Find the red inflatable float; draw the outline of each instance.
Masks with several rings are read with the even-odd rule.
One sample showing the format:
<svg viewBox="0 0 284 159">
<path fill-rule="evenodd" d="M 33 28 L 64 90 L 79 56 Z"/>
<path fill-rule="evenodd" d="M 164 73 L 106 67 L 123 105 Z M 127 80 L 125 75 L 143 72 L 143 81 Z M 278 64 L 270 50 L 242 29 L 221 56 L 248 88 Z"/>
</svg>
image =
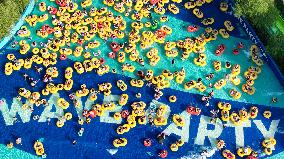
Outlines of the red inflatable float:
<svg viewBox="0 0 284 159">
<path fill-rule="evenodd" d="M 241 41 L 238 45 L 238 48 L 241 49 L 244 47 L 243 43 Z"/>
<path fill-rule="evenodd" d="M 161 152 L 157 155 L 162 158 L 166 158 L 168 156 L 168 152 L 165 150 L 164 150 L 160 151 Z"/>
<path fill-rule="evenodd" d="M 77 42 L 78 44 L 83 45 L 83 44 L 85 40 L 83 39 L 78 39 Z"/>
<path fill-rule="evenodd" d="M 45 32 L 45 30 L 48 34 L 52 34 L 54 31 L 54 29 L 47 25 L 43 25 L 41 29 L 41 30 Z"/>
<path fill-rule="evenodd" d="M 113 41 L 110 45 L 111 48 L 114 53 L 118 52 L 120 49 L 120 45 L 119 47 L 118 43 L 114 42 Z"/>
<path fill-rule="evenodd" d="M 237 49 L 233 49 L 233 53 L 234 55 L 238 55 L 239 54 L 239 50 Z"/>
<path fill-rule="evenodd" d="M 97 114 L 97 111 L 96 110 L 93 110 L 89 111 L 87 116 L 89 117 L 89 116 L 93 118 L 95 118 Z"/>
<path fill-rule="evenodd" d="M 167 34 L 166 33 L 166 32 L 160 29 L 156 31 L 155 34 L 157 37 L 158 38 L 165 38 Z"/>
<path fill-rule="evenodd" d="M 56 0 L 56 4 L 60 6 L 60 7 L 64 7 L 67 6 L 66 0 Z"/>
<path fill-rule="evenodd" d="M 100 59 L 100 63 L 102 66 L 105 62 L 105 59 L 103 58 Z"/>
<path fill-rule="evenodd" d="M 148 138 L 143 141 L 144 146 L 148 147 L 151 146 L 152 142 L 151 139 Z"/>
<path fill-rule="evenodd" d="M 66 60 L 67 59 L 67 55 L 65 54 L 61 54 L 60 56 L 60 60 Z"/>
<path fill-rule="evenodd" d="M 58 11 L 55 7 L 49 6 L 48 5 L 48 9 L 49 13 L 55 15 Z"/>
<path fill-rule="evenodd" d="M 219 56 L 222 55 L 222 54 L 225 50 L 225 45 L 224 44 L 220 44 L 220 46 L 219 44 L 215 52 L 215 55 Z"/>
<path fill-rule="evenodd" d="M 192 26 L 188 26 L 187 29 L 188 32 L 196 32 L 198 30 L 198 26 L 194 25 Z"/>
<path fill-rule="evenodd" d="M 201 111 L 201 109 L 193 106 L 188 106 L 187 108 L 187 112 L 192 115 L 200 115 Z"/>
<path fill-rule="evenodd" d="M 150 0 L 150 3 L 153 5 L 157 4 L 160 0 Z"/>
<path fill-rule="evenodd" d="M 99 29 L 105 28 L 104 27 L 103 22 L 98 22 L 97 25 Z"/>
<path fill-rule="evenodd" d="M 121 117 L 123 118 L 127 118 L 129 115 L 129 111 L 127 110 L 123 110 L 121 113 Z"/>
<path fill-rule="evenodd" d="M 249 156 L 245 159 L 258 159 L 258 157 L 253 156 Z"/>
</svg>

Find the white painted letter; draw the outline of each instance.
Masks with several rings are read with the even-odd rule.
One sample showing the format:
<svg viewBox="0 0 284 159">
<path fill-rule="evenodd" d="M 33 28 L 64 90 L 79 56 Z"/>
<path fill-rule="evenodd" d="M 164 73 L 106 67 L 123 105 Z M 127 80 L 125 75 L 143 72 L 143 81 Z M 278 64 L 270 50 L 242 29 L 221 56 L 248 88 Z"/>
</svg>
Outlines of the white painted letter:
<svg viewBox="0 0 284 159">
<path fill-rule="evenodd" d="M 2 99 L 3 101 L 2 105 L 0 107 L 0 111 L 1 111 L 6 125 L 13 125 L 15 119 L 13 118 L 16 117 L 16 114 L 20 114 L 19 115 L 23 123 L 29 122 L 30 120 L 31 115 L 32 111 L 29 109 L 23 109 L 22 106 L 22 102 L 18 100 L 15 98 L 13 98 L 13 101 L 11 106 L 9 110 L 8 105 L 5 99 Z M 27 102 L 26 104 L 31 107 L 33 107 L 33 105 Z"/>
<path fill-rule="evenodd" d="M 116 108 L 115 106 L 114 110 L 110 111 L 105 111 L 103 115 L 100 118 L 100 122 L 111 123 L 117 124 L 121 124 L 122 120 L 123 119 L 115 120 L 113 117 L 109 116 L 109 113 L 112 112 L 120 112 L 122 110 L 122 106 L 117 106 L 116 104 Z M 109 96 L 104 96 L 104 100 L 103 103 L 112 102 L 117 102 L 119 100 L 120 96 L 118 95 L 107 95 Z"/>
<path fill-rule="evenodd" d="M 195 140 L 195 144 L 200 145 L 204 145 L 204 141 L 206 136 L 207 136 L 212 146 L 215 145 L 216 145 L 217 140 L 216 140 L 221 134 L 223 129 L 222 122 L 219 120 L 216 121 L 216 124 L 209 123 L 211 118 L 206 116 L 201 115 L 200 120 L 199 126 L 196 139 Z M 207 125 L 210 124 L 211 124 L 215 126 L 215 129 L 213 130 L 207 130 Z"/>
<path fill-rule="evenodd" d="M 237 149 L 239 147 L 243 147 L 244 145 L 244 138 L 245 140 L 244 133 L 244 127 L 251 127 L 251 121 L 245 121 L 247 122 L 243 122 L 240 126 L 236 126 L 231 122 L 228 123 L 228 126 L 236 128 L 235 129 L 235 135 L 236 141 L 236 145 Z"/>
<path fill-rule="evenodd" d="M 171 124 L 162 132 L 168 135 L 172 134 L 172 133 L 181 137 L 181 138 L 184 142 L 188 142 L 189 138 L 189 132 L 190 120 L 190 116 L 192 116 L 185 111 L 184 111 L 180 114 L 185 120 L 185 125 L 181 128 L 183 129 L 179 129 L 178 126 L 174 123 Z"/>
<path fill-rule="evenodd" d="M 46 106 L 39 119 L 38 122 L 46 122 L 47 118 L 57 118 L 64 115 L 63 109 L 59 106 L 57 105 L 57 101 L 59 98 L 60 97 L 58 93 L 51 95 L 50 99 L 48 101 L 48 106 Z M 51 112 L 53 106 L 55 106 L 56 110 L 55 112 Z"/>
<path fill-rule="evenodd" d="M 255 123 L 257 128 L 259 129 L 262 134 L 263 134 L 264 138 L 270 138 L 270 137 L 274 138 L 275 133 L 277 130 L 278 125 L 280 121 L 281 120 L 272 120 L 271 125 L 270 124 L 269 130 L 267 130 L 261 120 L 254 120 L 253 122 Z"/>
</svg>

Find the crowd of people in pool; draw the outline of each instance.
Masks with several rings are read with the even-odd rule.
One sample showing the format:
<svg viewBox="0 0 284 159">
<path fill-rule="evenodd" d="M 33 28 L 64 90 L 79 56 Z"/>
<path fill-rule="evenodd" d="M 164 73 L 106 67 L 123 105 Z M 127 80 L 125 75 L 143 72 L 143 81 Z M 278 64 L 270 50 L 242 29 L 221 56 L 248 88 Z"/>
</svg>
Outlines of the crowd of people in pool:
<svg viewBox="0 0 284 159">
<path fill-rule="evenodd" d="M 5 74 L 10 75 L 16 70 L 33 68 L 39 73 L 45 71 L 45 76 L 35 79 L 27 74 L 23 74 L 24 79 L 28 82 L 31 87 L 36 87 L 38 82 L 45 82 L 45 88 L 39 92 L 35 92 L 26 88 L 19 88 L 18 101 L 27 100 L 36 106 L 49 105 L 44 96 L 62 91 L 72 90 L 74 82 L 72 79 L 73 73 L 82 74 L 93 71 L 100 75 L 110 72 L 116 73 L 116 68 L 111 69 L 105 59 L 100 56 L 104 53 L 99 50 L 95 52 L 90 50 L 99 48 L 101 44 L 98 40 L 93 40 L 96 36 L 109 45 L 111 51 L 107 54 L 109 58 L 116 59 L 121 65 L 121 71 L 137 73 L 138 78 L 130 81 L 130 86 L 141 88 L 145 83 L 154 88 L 154 99 L 158 100 L 163 94 L 162 90 L 169 87 L 172 80 L 179 84 L 184 84 L 185 90 L 196 89 L 202 93 L 207 89 L 202 78 L 184 82 L 187 71 L 183 68 L 174 72 L 165 69 L 159 75 L 155 75 L 153 70 L 137 70 L 132 63 L 136 62 L 143 67 L 146 63 L 138 48 L 143 49 L 149 48 L 155 43 L 162 44 L 166 56 L 172 59 L 170 64 L 175 65 L 175 58 L 182 52 L 181 56 L 183 60 L 187 60 L 192 52 L 197 54 L 192 63 L 201 67 L 207 66 L 205 50 L 206 43 L 217 39 L 218 34 L 223 38 L 230 38 L 229 32 L 233 31 L 234 27 L 230 21 L 225 21 L 223 29 L 218 30 L 211 27 L 207 27 L 202 35 L 194 38 L 179 39 L 175 41 L 167 41 L 166 37 L 172 35 L 173 29 L 165 25 L 160 27 L 159 23 L 167 24 L 168 18 L 165 14 L 167 10 L 173 14 L 178 14 L 180 9 L 176 6 L 183 0 L 137 0 L 123 0 L 119 1 L 113 0 L 102 0 L 106 7 L 100 8 L 92 7 L 92 0 L 84 0 L 79 3 L 75 3 L 70 0 L 55 0 L 55 5 L 48 5 L 44 2 L 40 2 L 38 6 L 43 15 L 30 15 L 25 19 L 31 27 L 41 26 L 35 33 L 44 41 L 38 42 L 32 36 L 32 32 L 24 25 L 18 32 L 18 36 L 22 38 L 19 42 L 15 41 L 12 45 L 13 48 L 20 47 L 19 54 L 7 54 L 8 61 L 5 65 Z M 165 126 L 168 122 L 165 116 L 167 109 L 165 105 L 161 105 L 149 115 L 145 115 L 146 104 L 141 101 L 131 104 L 132 112 L 125 110 L 113 114 L 116 120 L 124 118 L 127 123 L 120 125 L 117 129 L 117 133 L 122 135 L 139 124 L 149 124 L 157 126 Z M 258 109 L 253 106 L 249 111 L 243 110 L 230 112 L 232 106 L 228 103 L 218 103 L 218 110 L 211 110 L 213 123 L 220 117 L 225 123 L 230 121 L 239 126 L 245 121 L 257 117 Z M 231 82 L 235 85 L 240 85 L 240 65 L 226 62 L 225 69 L 231 69 L 231 73 L 227 74 L 213 85 L 210 81 L 209 86 L 212 90 L 201 98 L 207 107 L 209 102 L 214 95 L 214 89 L 218 90 L 225 86 L 227 82 Z M 253 84 L 261 70 L 263 63 L 258 54 L 258 47 L 254 45 L 250 49 L 252 60 L 256 66 L 251 66 L 245 73 L 246 83 L 241 87 L 244 92 L 252 95 L 255 91 Z M 85 84 L 81 84 L 81 89 L 75 91 L 69 97 L 75 107 L 80 107 L 80 103 L 74 97 L 86 97 L 93 101 L 97 100 L 97 94 L 101 93 L 107 96 L 111 94 L 112 83 L 102 83 L 97 90 L 93 88 L 88 89 Z M 105 111 L 114 109 L 117 104 L 113 102 L 101 104 L 94 104 L 92 110 L 84 110 L 83 115 L 87 120 L 79 119 L 78 124 L 82 125 L 90 122 L 92 118 L 103 115 Z M 209 26 L 215 22 L 214 18 L 203 18 L 204 14 L 199 7 L 207 3 L 211 4 L 212 0 L 198 0 L 184 3 L 185 8 L 191 10 L 196 17 L 201 19 L 203 26 Z M 53 79 L 58 78 L 60 73 L 55 65 L 62 60 L 67 60 L 71 55 L 84 58 L 83 62 L 75 62 L 73 66 L 67 67 L 64 73 L 65 83 L 54 84 Z M 152 47 L 146 54 L 150 65 L 154 67 L 162 60 L 157 49 Z M 242 147 L 237 150 L 237 154 L 241 157 L 246 156 L 250 159 L 256 159 L 258 154 L 248 147 Z M 263 143 L 265 153 L 269 155 L 272 153 L 272 148 L 277 142 L 273 139 L 266 139 Z M 66 112 L 56 123 L 57 127 L 62 128 L 67 121 L 72 119 L 72 113 Z M 37 155 L 46 157 L 42 143 L 38 140 L 34 146 Z M 57 100 L 58 106 L 67 111 L 71 105 L 64 97 Z M 172 119 L 174 123 L 181 127 L 185 125 L 185 119 L 176 113 Z M 127 138 L 118 138 L 113 141 L 114 147 L 122 147 L 127 145 Z M 122 106 L 128 104 L 128 94 L 124 92 L 117 103 Z M 183 140 L 179 140 L 169 146 L 172 151 L 178 151 L 178 148 L 184 144 Z M 128 87 L 125 81 L 119 80 L 116 85 L 123 93 Z M 235 99 L 239 99 L 242 93 L 235 89 L 230 89 L 229 94 Z M 188 107 L 187 112 L 193 115 L 201 114 L 201 109 L 194 107 Z M 226 159 L 234 159 L 235 155 L 230 151 L 225 149 L 221 152 Z M 226 49 L 226 45 L 219 45 L 216 50 L 215 55 L 220 57 Z M 214 61 L 213 66 L 216 73 L 222 69 L 222 61 Z M 244 44 L 240 42 L 232 52 L 235 55 L 239 54 L 239 49 L 244 49 Z M 188 32 L 194 32 L 198 30 L 199 26 L 193 25 L 186 28 Z M 228 4 L 223 2 L 220 5 L 220 10 L 224 12 L 228 11 Z M 168 150 L 163 150 L 158 154 L 162 159 L 168 156 Z M 206 75 L 205 79 L 211 81 L 215 76 L 215 71 Z M 162 133 L 156 137 L 162 145 L 166 135 Z M 217 149 L 224 149 L 225 141 L 218 140 Z M 151 139 L 145 139 L 143 143 L 146 146 L 151 146 Z M 175 103 L 178 97 L 172 95 L 168 100 Z M 160 19 L 153 19 L 152 13 L 160 15 Z M 268 119 L 272 114 L 268 111 L 263 114 Z M 82 136 L 85 128 L 81 128 L 77 136 Z M 116 39 L 126 39 L 123 43 L 115 42 Z M 31 55 L 26 59 L 18 58 L 22 55 Z M 128 16 L 133 20 L 129 25 L 126 20 Z M 16 144 L 21 144 L 21 138 L 16 138 Z M 137 92 L 136 97 L 140 98 L 144 95 Z M 12 149 L 13 141 L 6 146 Z M 126 32 L 126 27 L 131 27 L 131 32 Z M 44 23 L 51 19 L 52 25 Z M 27 105 L 23 104 L 23 109 L 28 109 Z M 72 140 L 72 144 L 76 144 L 77 140 Z M 273 102 L 277 102 L 277 98 L 273 98 Z M 108 39 L 113 39 L 110 44 Z M 127 62 L 127 56 L 131 62 Z M 110 8 L 115 9 L 113 13 Z"/>
</svg>

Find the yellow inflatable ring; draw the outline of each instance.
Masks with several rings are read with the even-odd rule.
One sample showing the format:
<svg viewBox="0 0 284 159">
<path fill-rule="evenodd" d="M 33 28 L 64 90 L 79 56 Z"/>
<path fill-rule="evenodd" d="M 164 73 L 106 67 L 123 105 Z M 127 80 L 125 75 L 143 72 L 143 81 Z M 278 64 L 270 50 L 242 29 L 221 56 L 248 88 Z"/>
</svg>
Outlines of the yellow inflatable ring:
<svg viewBox="0 0 284 159">
<path fill-rule="evenodd" d="M 56 122 L 56 126 L 59 128 L 62 128 L 64 126 L 64 122 L 59 120 Z"/>
<path fill-rule="evenodd" d="M 175 152 L 178 151 L 178 145 L 175 143 L 171 144 L 170 147 L 171 151 Z"/>
<path fill-rule="evenodd" d="M 64 114 L 65 119 L 67 120 L 71 120 L 72 118 L 72 114 L 69 112 L 68 112 Z"/>
<path fill-rule="evenodd" d="M 263 116 L 268 119 L 272 116 L 272 115 L 271 111 L 264 111 Z"/>
<path fill-rule="evenodd" d="M 177 114 L 174 114 L 173 117 L 173 122 L 178 126 L 183 127 L 185 124 L 185 119 L 181 116 Z"/>
</svg>

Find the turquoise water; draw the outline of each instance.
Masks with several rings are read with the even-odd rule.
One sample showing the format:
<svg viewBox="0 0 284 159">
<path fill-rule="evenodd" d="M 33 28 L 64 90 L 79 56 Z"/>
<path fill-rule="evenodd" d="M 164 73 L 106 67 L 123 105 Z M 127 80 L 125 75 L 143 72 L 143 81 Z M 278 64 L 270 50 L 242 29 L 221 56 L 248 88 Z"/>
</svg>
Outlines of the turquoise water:
<svg viewBox="0 0 284 159">
<path fill-rule="evenodd" d="M 4 145 L 0 144 L 0 158 L 3 159 L 37 159 L 41 158 L 21 150 L 15 148 L 11 149 L 9 149 Z"/>
</svg>

